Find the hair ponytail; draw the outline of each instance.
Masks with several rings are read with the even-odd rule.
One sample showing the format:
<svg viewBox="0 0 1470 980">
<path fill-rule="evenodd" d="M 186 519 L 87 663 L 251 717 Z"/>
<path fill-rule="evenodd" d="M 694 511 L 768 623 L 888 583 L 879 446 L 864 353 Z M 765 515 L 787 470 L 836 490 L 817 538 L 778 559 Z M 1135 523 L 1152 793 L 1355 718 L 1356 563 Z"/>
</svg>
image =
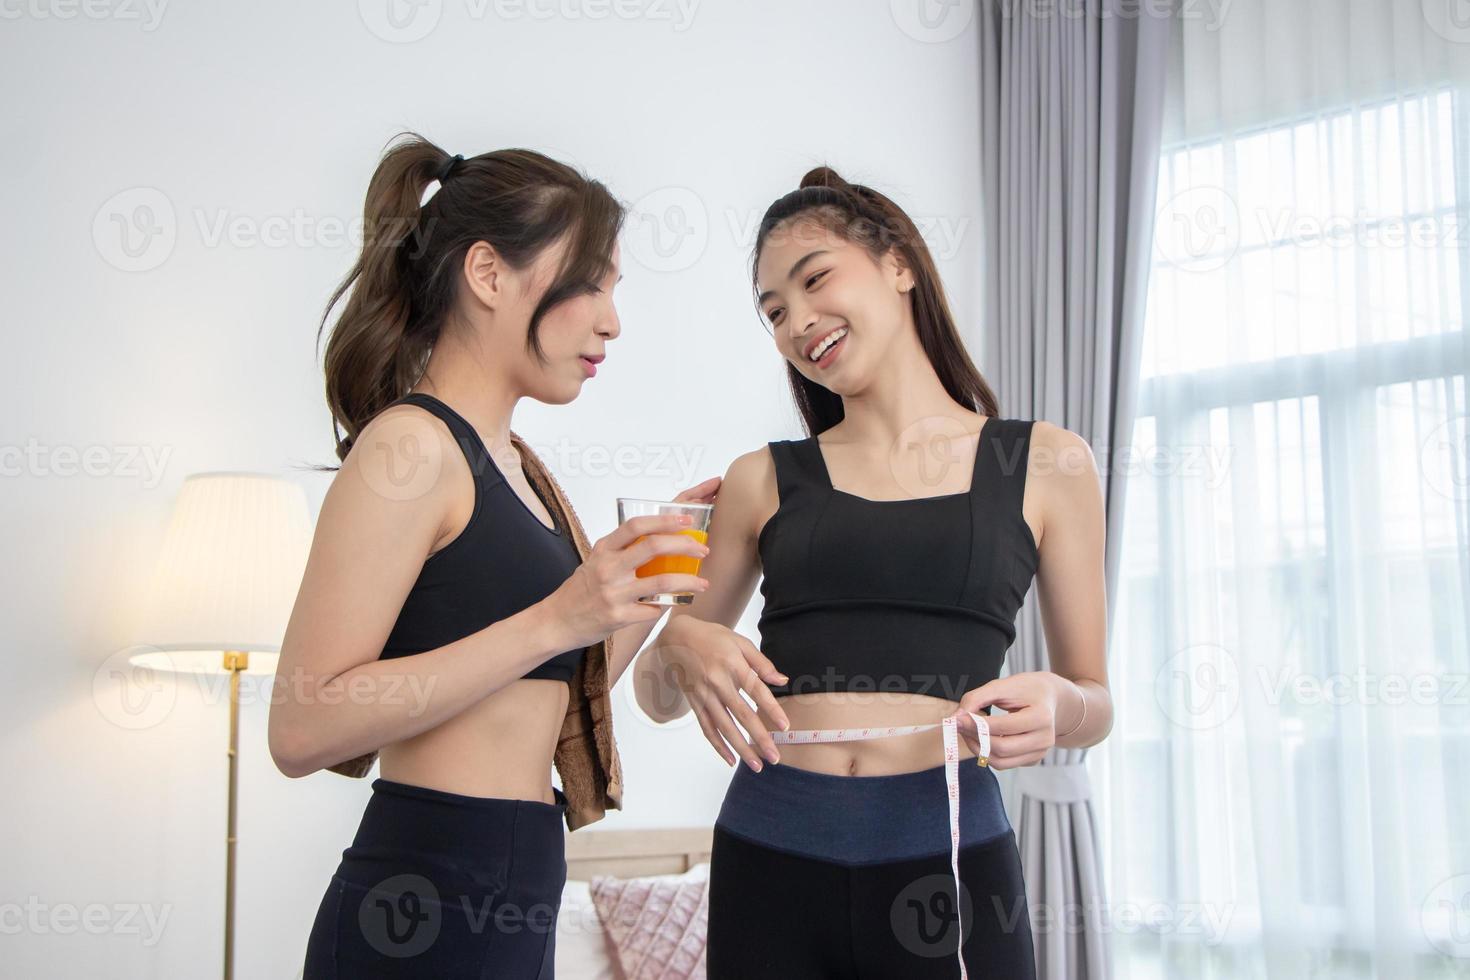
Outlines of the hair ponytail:
<svg viewBox="0 0 1470 980">
<path fill-rule="evenodd" d="M 347 296 L 325 348 L 326 397 L 332 416 L 337 458 L 345 459 L 359 433 L 381 410 L 407 393 L 423 374 L 430 354 L 455 305 L 465 250 L 478 241 L 487 241 L 511 268 L 525 269 L 546 246 L 568 235 L 569 247 L 561 267 L 531 316 L 526 347 L 540 357 L 537 327 L 553 306 L 594 289 L 609 265 L 625 211 L 601 183 L 535 151 L 523 149 L 498 150 L 461 160 L 429 200 L 419 205 L 427 189 L 451 158 L 446 151 L 413 132 L 385 152 L 370 181 L 365 201 L 362 251 L 350 272 L 336 288 L 326 306 L 318 332 L 318 344 L 333 309 Z"/>
<path fill-rule="evenodd" d="M 797 188 L 770 205 L 759 226 L 752 262 L 752 292 L 759 294 L 755 273 L 764 244 L 773 231 L 802 217 L 812 217 L 828 230 L 867 249 L 876 260 L 893 249 L 914 275 L 915 287 L 909 294 L 919 341 L 946 392 L 959 404 L 988 416 L 1000 414 L 995 394 L 974 364 L 961 339 L 932 256 L 916 225 L 896 203 L 868 186 L 849 183 L 830 167 L 820 166 L 807 171 Z M 845 413 L 841 396 L 804 376 L 793 364 L 786 365 L 793 397 L 808 435 L 817 434 L 841 421 Z"/>
</svg>

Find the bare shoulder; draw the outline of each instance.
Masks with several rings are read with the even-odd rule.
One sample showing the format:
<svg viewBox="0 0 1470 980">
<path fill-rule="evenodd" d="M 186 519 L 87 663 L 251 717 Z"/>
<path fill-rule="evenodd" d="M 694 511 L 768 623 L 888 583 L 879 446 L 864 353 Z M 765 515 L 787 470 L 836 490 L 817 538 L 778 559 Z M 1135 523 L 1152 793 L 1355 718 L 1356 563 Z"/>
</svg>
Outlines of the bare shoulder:
<svg viewBox="0 0 1470 980">
<path fill-rule="evenodd" d="M 1090 472 L 1096 475 L 1097 469 L 1091 446 L 1083 436 L 1045 420 L 1037 419 L 1033 424 L 1031 434 L 1031 461 L 1044 463 L 1054 461 L 1061 464 L 1073 476 Z"/>
<path fill-rule="evenodd" d="M 380 412 L 359 432 L 329 492 L 352 509 L 407 519 L 407 512 L 413 512 L 412 524 L 430 522 L 441 527 L 448 521 L 458 500 L 473 499 L 472 477 L 467 458 L 444 421 L 420 406 L 407 403 L 394 405 Z"/>
<path fill-rule="evenodd" d="M 1102 499 L 1099 471 L 1091 445 L 1079 434 L 1039 418 L 1033 424 L 1029 449 L 1024 511 L 1039 545 L 1045 535 L 1048 526 L 1058 526 L 1064 521 L 1090 516 L 1095 510 L 1100 515 Z"/>
<path fill-rule="evenodd" d="M 729 466 L 720 487 L 718 500 L 728 518 L 733 518 L 731 525 L 753 540 L 776 509 L 778 501 L 774 463 L 768 445 L 763 445 L 756 449 L 737 456 Z"/>
</svg>

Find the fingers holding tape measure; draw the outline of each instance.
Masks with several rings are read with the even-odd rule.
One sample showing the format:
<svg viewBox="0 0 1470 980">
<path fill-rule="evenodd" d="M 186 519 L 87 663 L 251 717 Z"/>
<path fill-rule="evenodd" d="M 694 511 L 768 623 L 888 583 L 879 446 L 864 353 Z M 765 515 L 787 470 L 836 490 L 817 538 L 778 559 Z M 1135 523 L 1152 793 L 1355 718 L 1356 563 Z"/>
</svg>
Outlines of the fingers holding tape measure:
<svg viewBox="0 0 1470 980">
<path fill-rule="evenodd" d="M 976 757 L 978 766 L 989 766 L 992 747 L 989 723 L 985 715 L 962 708 L 953 715 L 956 720 L 956 729 Z"/>
</svg>

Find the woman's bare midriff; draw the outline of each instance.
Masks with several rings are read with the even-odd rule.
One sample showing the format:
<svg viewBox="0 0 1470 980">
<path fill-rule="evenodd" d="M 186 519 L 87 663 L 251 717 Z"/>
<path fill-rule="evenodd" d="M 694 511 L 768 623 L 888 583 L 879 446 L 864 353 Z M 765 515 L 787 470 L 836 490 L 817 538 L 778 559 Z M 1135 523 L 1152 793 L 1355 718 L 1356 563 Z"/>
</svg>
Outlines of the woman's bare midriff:
<svg viewBox="0 0 1470 980">
<path fill-rule="evenodd" d="M 790 722 L 790 730 L 902 726 L 938 723 L 959 709 L 959 703 L 932 696 L 894 692 L 817 692 L 779 697 L 778 702 Z M 937 728 L 922 732 L 879 739 L 843 742 L 776 745 L 782 765 L 834 775 L 885 775 L 924 770 L 944 763 L 942 730 Z M 962 736 L 958 744 L 960 760 L 975 758 Z M 761 712 L 762 721 L 771 726 L 771 719 Z"/>
<path fill-rule="evenodd" d="M 385 779 L 469 796 L 554 802 L 551 778 L 554 755 L 571 693 L 565 681 L 537 678 L 516 680 L 439 726 L 379 750 L 380 775 Z"/>
</svg>

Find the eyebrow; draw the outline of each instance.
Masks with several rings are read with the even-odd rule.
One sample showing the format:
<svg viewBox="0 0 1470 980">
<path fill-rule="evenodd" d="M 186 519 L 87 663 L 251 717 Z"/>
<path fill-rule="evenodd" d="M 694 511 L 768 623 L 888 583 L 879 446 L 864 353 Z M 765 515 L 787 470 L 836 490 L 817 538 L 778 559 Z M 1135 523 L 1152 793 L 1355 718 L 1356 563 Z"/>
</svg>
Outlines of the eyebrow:
<svg viewBox="0 0 1470 980">
<path fill-rule="evenodd" d="M 793 264 L 786 277 L 788 281 L 796 277 L 810 261 L 820 256 L 829 254 L 828 250 L 820 249 L 809 253 Z M 758 304 L 763 305 L 767 299 L 775 295 L 774 290 L 765 290 L 758 298 Z"/>
</svg>

